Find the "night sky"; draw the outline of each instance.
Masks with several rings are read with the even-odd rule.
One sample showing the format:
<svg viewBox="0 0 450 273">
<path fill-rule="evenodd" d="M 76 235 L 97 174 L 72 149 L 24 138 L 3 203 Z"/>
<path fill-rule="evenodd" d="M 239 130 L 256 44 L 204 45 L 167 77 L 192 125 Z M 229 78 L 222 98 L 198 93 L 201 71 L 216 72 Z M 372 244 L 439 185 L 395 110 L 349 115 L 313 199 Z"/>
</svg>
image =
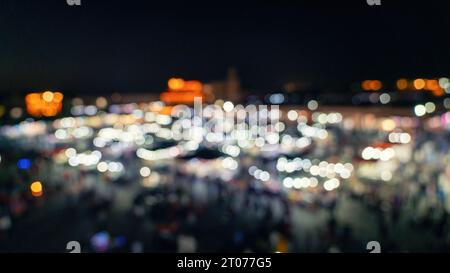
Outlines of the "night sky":
<svg viewBox="0 0 450 273">
<path fill-rule="evenodd" d="M 82 7 L 69 7 L 64 0 L 43 1 L 0 0 L 0 92 L 24 92 L 43 89 L 57 89 L 69 93 L 116 92 L 161 92 L 168 78 L 176 76 L 205 81 L 225 79 L 227 67 L 236 67 L 245 88 L 262 92 L 279 89 L 286 81 L 306 81 L 320 87 L 334 87 L 365 79 L 393 80 L 399 77 L 429 77 L 450 76 L 450 47 L 448 42 L 450 33 L 450 1 L 401 1 L 383 1 L 380 7 L 369 7 L 365 1 L 180 1 L 131 1 L 82 0 Z"/>
</svg>

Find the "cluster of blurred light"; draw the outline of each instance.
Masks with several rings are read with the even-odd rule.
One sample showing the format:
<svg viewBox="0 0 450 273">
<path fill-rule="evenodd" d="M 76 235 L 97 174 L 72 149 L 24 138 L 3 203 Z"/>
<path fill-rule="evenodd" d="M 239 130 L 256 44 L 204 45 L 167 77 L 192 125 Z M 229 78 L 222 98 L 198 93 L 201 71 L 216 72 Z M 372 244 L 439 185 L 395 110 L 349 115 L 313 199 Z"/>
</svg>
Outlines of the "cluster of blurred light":
<svg viewBox="0 0 450 273">
<path fill-rule="evenodd" d="M 105 173 L 103 172 L 119 173 L 123 171 L 124 169 L 124 167 L 122 163 L 121 162 L 117 162 L 111 161 L 110 162 L 102 161 L 97 164 L 97 170 L 100 172 Z"/>
<path fill-rule="evenodd" d="M 381 89 L 382 89 L 383 85 L 382 85 L 381 81 L 377 80 L 366 80 L 362 82 L 361 86 L 363 90 L 368 91 L 377 91 Z"/>
<path fill-rule="evenodd" d="M 83 116 L 81 115 L 93 116 L 97 114 L 98 110 L 97 106 L 93 105 L 86 105 L 88 106 L 80 105 L 76 105 L 71 108 L 71 114 L 74 116 Z"/>
<path fill-rule="evenodd" d="M 71 128 L 78 127 L 83 124 L 80 123 L 81 119 L 77 119 L 73 117 L 63 117 L 65 118 L 58 119 L 53 122 L 53 126 L 56 128 Z"/>
<path fill-rule="evenodd" d="M 111 128 L 112 127 L 103 128 L 98 132 L 97 137 L 94 138 L 93 143 L 96 147 L 103 147 L 109 143 L 113 141 L 118 141 L 123 143 L 134 142 L 139 145 L 144 144 L 146 140 L 145 135 L 146 131 L 152 129 L 145 126 L 131 125 L 124 128 L 125 129 Z"/>
<path fill-rule="evenodd" d="M 294 178 L 290 177 L 285 177 L 283 180 L 283 186 L 289 189 L 293 188 L 298 189 L 306 188 L 310 187 L 313 188 L 317 187 L 319 182 L 318 182 L 317 178 L 313 177 L 298 177 Z"/>
<path fill-rule="evenodd" d="M 299 123 L 297 127 L 297 130 L 304 136 L 314 138 L 325 139 L 328 137 L 328 133 L 326 129 L 319 128 L 314 126 L 310 126 L 306 124 L 302 123 Z"/>
<path fill-rule="evenodd" d="M 223 168 L 231 170 L 236 170 L 238 167 L 238 162 L 234 159 L 231 157 L 227 157 L 223 158 L 221 163 Z"/>
<path fill-rule="evenodd" d="M 429 91 L 435 96 L 442 96 L 444 93 L 444 91 L 448 93 L 450 90 L 449 80 L 446 78 L 434 79 L 430 79 L 418 78 L 413 80 L 403 79 L 399 79 L 396 83 L 398 90 L 424 90 Z"/>
<path fill-rule="evenodd" d="M 182 148 L 183 151 L 194 151 L 198 149 L 199 147 L 199 142 L 192 140 L 180 144 Z"/>
<path fill-rule="evenodd" d="M 203 98 L 203 86 L 201 82 L 197 81 L 186 81 L 180 78 L 171 78 L 168 82 L 168 91 L 162 93 L 160 97 L 162 101 L 168 104 L 186 104 L 193 103 L 195 98 Z"/>
<path fill-rule="evenodd" d="M 172 135 L 172 130 L 167 128 L 160 128 L 156 133 L 155 135 L 160 138 L 162 138 L 168 140 L 172 139 L 173 137 L 172 138 L 173 133 Z"/>
<path fill-rule="evenodd" d="M 300 137 L 302 138 L 298 138 L 295 142 L 295 146 L 296 144 L 297 148 L 301 148 L 300 149 L 310 146 L 308 145 L 311 145 L 311 139 L 310 139 L 306 137 Z"/>
<path fill-rule="evenodd" d="M 364 148 L 361 155 L 364 160 L 375 160 L 388 161 L 395 157 L 395 151 L 394 149 L 389 147 L 385 149 L 370 147 L 371 146 Z"/>
<path fill-rule="evenodd" d="M 180 78 L 170 78 L 168 82 L 168 88 L 173 91 L 185 91 L 187 90 L 195 92 L 201 92 L 202 90 L 202 86 L 201 82 L 197 81 L 186 81 Z"/>
<path fill-rule="evenodd" d="M 341 164 L 343 163 L 331 163 L 324 161 L 321 162 L 317 165 L 313 165 L 309 159 L 293 158 L 295 159 L 289 160 L 284 157 L 280 157 L 277 161 L 276 167 L 279 172 L 284 172 L 291 173 L 302 170 L 309 173 L 314 176 L 327 177 L 332 178 L 338 175 L 345 180 L 351 176 L 353 169 L 353 165 L 350 163 Z"/>
<path fill-rule="evenodd" d="M 325 161 L 321 161 L 318 165 L 313 165 L 308 169 L 310 170 L 304 170 L 315 176 L 333 178 L 337 175 L 344 179 L 348 179 L 351 175 L 353 170 L 353 165 L 350 163 L 344 163 L 346 164 L 338 163 L 330 163 Z"/>
<path fill-rule="evenodd" d="M 153 151 L 142 148 L 137 149 L 136 154 L 139 158 L 150 161 L 156 160 L 160 160 L 173 158 L 179 155 L 180 153 L 180 149 L 177 145 L 172 147 L 166 148 Z"/>
<path fill-rule="evenodd" d="M 301 170 L 303 166 L 304 161 L 300 158 L 295 158 L 291 160 L 288 160 L 288 159 L 284 157 L 280 157 L 277 161 L 276 167 L 278 171 L 283 172 L 291 173 L 295 171 Z"/>
<path fill-rule="evenodd" d="M 317 112 L 312 115 L 312 119 L 314 122 L 318 122 L 321 124 L 333 124 L 340 123 L 342 120 L 342 114 L 338 113 L 329 113 L 329 114 Z"/>
<path fill-rule="evenodd" d="M 414 108 L 414 112 L 416 116 L 421 117 L 428 113 L 428 114 L 433 113 L 436 109 L 436 105 L 432 102 L 428 102 L 424 104 L 426 105 L 420 104 L 416 105 Z"/>
<path fill-rule="evenodd" d="M 240 152 L 240 150 L 239 146 L 233 145 L 225 145 L 221 147 L 222 152 L 223 152 L 231 156 L 231 157 L 235 157 L 239 156 Z"/>
<path fill-rule="evenodd" d="M 410 142 L 411 140 L 411 136 L 409 133 L 401 132 L 391 132 L 388 137 L 390 143 L 397 143 L 406 144 Z"/>
<path fill-rule="evenodd" d="M 306 123 L 308 120 L 308 115 L 307 111 L 303 110 L 298 111 L 296 110 L 290 110 L 287 112 L 287 116 L 288 120 L 292 121 L 296 121 L 299 123 Z"/>
<path fill-rule="evenodd" d="M 334 190 L 340 186 L 340 182 L 339 180 L 335 178 L 330 178 L 332 179 L 326 180 L 323 184 L 323 186 L 326 191 L 330 191 Z"/>
<path fill-rule="evenodd" d="M 110 119 L 111 116 L 118 116 L 114 114 L 106 114 L 101 116 L 83 117 L 66 117 L 59 119 L 54 120 L 53 123 L 53 127 L 56 129 L 62 129 L 75 128 L 79 127 L 86 126 L 93 128 L 99 128 L 109 123 L 113 123 L 117 122 L 117 119 L 112 121 Z"/>
<path fill-rule="evenodd" d="M 302 149 L 307 147 L 311 145 L 311 143 L 312 143 L 310 138 L 306 137 L 295 138 L 289 135 L 283 135 L 281 141 L 282 146 L 284 146 L 289 147 L 294 146 L 297 148 Z"/>
<path fill-rule="evenodd" d="M 359 165 L 358 170 L 358 176 L 365 179 L 375 181 L 381 180 L 384 181 L 391 181 L 393 177 L 393 173 L 396 167 L 393 165 L 387 164 L 383 162 L 384 163 L 378 164 L 371 164 L 363 163 Z"/>
<path fill-rule="evenodd" d="M 228 181 L 232 179 L 236 173 L 236 170 L 239 166 L 238 162 L 235 160 L 226 159 L 226 157 L 219 157 L 219 158 L 207 160 L 201 160 L 197 158 L 193 158 L 184 162 L 184 164 L 177 165 L 177 167 L 182 173 L 194 175 L 197 177 L 202 178 L 208 177 L 212 179 L 220 178 L 224 181 Z"/>
<path fill-rule="evenodd" d="M 177 141 L 184 140 L 194 140 L 200 143 L 204 138 L 205 133 L 207 142 L 221 142 L 223 139 L 223 135 L 219 133 L 211 133 L 213 132 L 206 133 L 207 131 L 206 129 L 198 126 L 190 126 L 191 123 L 185 119 L 174 122 L 170 130 L 165 133 L 164 134 L 165 128 L 162 128 L 156 132 L 157 137 L 167 138 L 165 139 L 172 138 Z"/>
<path fill-rule="evenodd" d="M 0 127 L 0 133 L 8 138 L 15 139 L 21 138 L 24 137 L 34 137 L 39 135 L 43 135 L 47 133 L 47 126 L 45 122 L 41 121 L 35 121 L 31 122 L 27 121 L 23 121 L 18 124 L 12 125 L 4 125 Z"/>
<path fill-rule="evenodd" d="M 77 153 L 77 151 L 73 148 L 69 148 L 65 150 L 65 154 L 68 159 L 68 164 L 73 167 L 80 166 L 78 165 L 88 166 L 92 166 L 97 164 L 100 160 L 102 156 L 101 152 L 99 151 L 93 151 L 91 152 L 89 151 L 81 153 Z"/>
<path fill-rule="evenodd" d="M 278 133 L 274 132 L 268 132 L 270 133 L 266 133 L 265 137 L 265 141 L 269 144 L 275 144 L 279 143 L 280 138 Z"/>
<path fill-rule="evenodd" d="M 171 116 L 167 115 L 157 115 L 155 120 L 157 124 L 162 125 L 168 125 L 172 123 L 172 120 Z"/>
<path fill-rule="evenodd" d="M 89 127 L 85 126 L 80 126 L 82 127 L 75 128 L 61 129 L 57 129 L 54 134 L 57 139 L 60 140 L 65 140 L 73 137 L 77 139 L 80 139 L 90 137 L 93 135 L 93 129 Z"/>
<path fill-rule="evenodd" d="M 139 105 L 135 103 L 128 103 L 126 104 L 113 104 L 108 107 L 108 111 L 113 114 L 131 114 L 136 113 L 135 111 L 139 109 Z M 158 102 L 152 102 L 148 107 L 152 112 L 152 106 L 154 105 L 158 105 L 162 102 L 156 101 Z"/>
<path fill-rule="evenodd" d="M 51 117 L 55 116 L 61 112 L 62 108 L 63 94 L 59 92 L 46 91 L 41 93 L 32 93 L 28 94 L 25 98 L 26 109 L 29 114 L 36 117 L 40 117 L 42 116 L 47 117 Z"/>
<path fill-rule="evenodd" d="M 263 147 L 267 144 L 276 144 L 280 141 L 279 133 L 285 130 L 286 125 L 279 120 L 281 116 L 281 110 L 272 108 L 270 110 L 266 107 L 262 107 L 258 110 L 256 106 L 252 105 L 245 107 L 242 105 L 235 105 L 231 101 L 220 102 L 220 105 L 205 105 L 201 118 L 197 116 L 192 117 L 189 108 L 186 114 L 177 105 L 173 108 L 179 112 L 183 112 L 183 118 L 176 119 L 172 124 L 170 135 L 175 141 L 193 139 L 200 142 L 204 140 L 211 143 L 218 143 L 231 141 L 232 143 L 237 142 L 236 145 L 242 148 L 252 146 L 253 143 L 258 147 Z M 164 129 L 161 129 L 156 133 L 160 134 Z"/>
<path fill-rule="evenodd" d="M 261 181 L 266 182 L 270 180 L 270 173 L 266 171 L 264 171 L 260 169 L 255 166 L 251 166 L 248 171 L 250 172 L 248 173 L 256 179 Z"/>
</svg>

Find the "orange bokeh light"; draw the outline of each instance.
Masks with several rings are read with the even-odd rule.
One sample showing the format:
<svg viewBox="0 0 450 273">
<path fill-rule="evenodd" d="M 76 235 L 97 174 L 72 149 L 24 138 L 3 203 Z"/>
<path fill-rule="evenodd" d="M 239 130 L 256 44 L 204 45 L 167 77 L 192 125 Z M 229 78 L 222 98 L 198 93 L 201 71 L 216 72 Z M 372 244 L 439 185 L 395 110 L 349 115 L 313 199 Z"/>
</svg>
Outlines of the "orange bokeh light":
<svg viewBox="0 0 450 273">
<path fill-rule="evenodd" d="M 434 80 L 427 80 L 426 83 L 426 88 L 430 90 L 434 90 L 438 88 L 439 88 L 439 84 L 438 81 L 433 79 Z"/>
<path fill-rule="evenodd" d="M 171 78 L 170 80 L 169 78 L 168 85 L 169 89 L 174 90 L 179 90 L 183 88 L 185 83 L 183 79 L 177 78 Z"/>
<path fill-rule="evenodd" d="M 367 91 L 371 90 L 371 82 L 370 80 L 367 80 L 363 81 L 361 86 L 363 90 Z"/>
<path fill-rule="evenodd" d="M 171 78 L 168 82 L 168 91 L 164 92 L 160 95 L 161 100 L 167 104 L 189 104 L 193 103 L 195 98 L 202 98 L 202 100 L 204 96 L 203 91 L 203 86 L 201 82 L 197 81 L 186 81 L 182 79 L 178 78 Z"/>
<path fill-rule="evenodd" d="M 365 80 L 364 82 L 363 80 L 361 87 L 362 85 L 363 90 L 368 91 L 379 91 L 382 87 L 383 86 L 381 81 L 377 80 Z"/>
<path fill-rule="evenodd" d="M 408 81 L 405 79 L 399 79 L 396 84 L 398 89 L 401 90 L 406 90 L 408 87 Z"/>
<path fill-rule="evenodd" d="M 414 83 L 414 88 L 418 90 L 424 89 L 426 85 L 426 84 L 425 80 L 419 78 L 419 79 L 414 80 L 413 85 Z"/>
<path fill-rule="evenodd" d="M 445 93 L 443 89 L 441 88 L 436 88 L 438 89 L 434 89 L 431 91 L 433 95 L 439 97 L 444 96 Z"/>
<path fill-rule="evenodd" d="M 62 109 L 63 94 L 59 92 L 46 91 L 42 93 L 32 93 L 28 94 L 25 98 L 25 102 L 27 111 L 30 115 L 37 117 L 43 116 L 48 117 L 52 117 L 57 115 Z"/>
<path fill-rule="evenodd" d="M 377 80 L 373 80 L 372 82 L 371 80 L 371 89 L 375 91 L 377 91 L 381 89 L 382 88 L 382 84 L 381 81 Z"/>
</svg>

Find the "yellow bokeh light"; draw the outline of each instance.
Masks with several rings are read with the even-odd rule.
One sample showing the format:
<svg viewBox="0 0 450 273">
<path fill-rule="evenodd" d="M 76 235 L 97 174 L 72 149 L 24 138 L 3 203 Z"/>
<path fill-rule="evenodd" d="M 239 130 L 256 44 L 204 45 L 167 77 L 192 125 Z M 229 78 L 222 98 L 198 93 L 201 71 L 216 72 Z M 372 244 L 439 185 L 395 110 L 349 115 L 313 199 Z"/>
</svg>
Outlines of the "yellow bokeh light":
<svg viewBox="0 0 450 273">
<path fill-rule="evenodd" d="M 96 106 L 101 109 L 103 109 L 107 107 L 108 103 L 107 99 L 103 97 L 98 97 L 96 100 Z"/>
<path fill-rule="evenodd" d="M 391 131 L 395 129 L 396 128 L 396 124 L 394 120 L 390 119 L 386 119 L 382 121 L 381 126 L 384 131 Z"/>
<path fill-rule="evenodd" d="M 180 78 L 171 78 L 170 80 L 169 78 L 168 85 L 169 89 L 174 90 L 178 90 L 183 88 L 184 86 L 184 80 Z"/>
<path fill-rule="evenodd" d="M 32 192 L 33 196 L 41 196 L 42 194 L 43 187 L 41 182 L 40 181 L 37 181 L 33 182 L 30 186 L 31 194 Z"/>
<path fill-rule="evenodd" d="M 54 96 L 53 92 L 47 91 L 45 91 L 42 95 L 42 99 L 46 102 L 52 102 L 54 97 Z"/>
</svg>

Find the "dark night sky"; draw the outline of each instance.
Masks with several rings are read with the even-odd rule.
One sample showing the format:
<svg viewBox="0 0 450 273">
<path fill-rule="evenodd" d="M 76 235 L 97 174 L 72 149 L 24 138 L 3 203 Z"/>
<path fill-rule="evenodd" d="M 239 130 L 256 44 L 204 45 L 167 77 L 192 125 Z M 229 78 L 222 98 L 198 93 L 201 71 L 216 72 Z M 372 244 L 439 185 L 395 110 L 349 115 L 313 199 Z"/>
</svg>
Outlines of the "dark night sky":
<svg viewBox="0 0 450 273">
<path fill-rule="evenodd" d="M 66 92 L 160 92 L 170 76 L 178 76 L 205 81 L 224 78 L 229 65 L 236 67 L 245 87 L 270 91 L 290 80 L 312 81 L 318 86 L 333 86 L 346 84 L 351 81 L 373 78 L 389 80 L 402 76 L 417 77 L 450 76 L 450 53 L 448 41 L 450 30 L 449 1 L 404 1 L 402 3 L 384 0 L 381 7 L 369 7 L 364 0 L 356 1 L 227 1 L 167 1 L 163 2 L 143 1 L 82 0 L 82 7 L 68 7 L 64 0 L 42 1 L 0 0 L 0 92 L 21 92 L 45 88 L 62 90 Z"/>
</svg>

